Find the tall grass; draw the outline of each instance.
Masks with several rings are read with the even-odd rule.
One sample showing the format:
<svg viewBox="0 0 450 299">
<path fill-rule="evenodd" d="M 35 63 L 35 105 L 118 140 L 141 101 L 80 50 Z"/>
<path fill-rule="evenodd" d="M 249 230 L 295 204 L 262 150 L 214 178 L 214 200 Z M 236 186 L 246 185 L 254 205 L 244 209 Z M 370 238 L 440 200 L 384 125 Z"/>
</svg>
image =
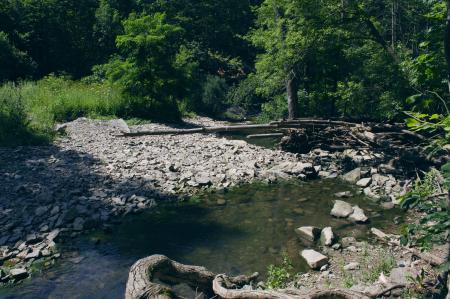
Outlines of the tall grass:
<svg viewBox="0 0 450 299">
<path fill-rule="evenodd" d="M 36 82 L 6 83 L 0 87 L 0 145 L 36 144 L 52 140 L 54 135 L 53 130 L 55 122 L 62 122 L 69 121 L 82 116 L 91 117 L 126 115 L 128 104 L 119 91 L 106 84 L 94 83 L 89 84 L 54 76 L 50 76 Z"/>
</svg>

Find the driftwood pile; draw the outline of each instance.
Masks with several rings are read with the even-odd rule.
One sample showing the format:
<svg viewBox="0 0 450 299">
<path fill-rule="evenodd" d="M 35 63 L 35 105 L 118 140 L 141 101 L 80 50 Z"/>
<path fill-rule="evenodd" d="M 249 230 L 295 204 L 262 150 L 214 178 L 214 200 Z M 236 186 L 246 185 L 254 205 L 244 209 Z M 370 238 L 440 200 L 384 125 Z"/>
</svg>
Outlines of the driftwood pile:
<svg viewBox="0 0 450 299">
<path fill-rule="evenodd" d="M 175 294 L 171 288 L 161 284 L 161 282 L 167 285 L 174 285 L 183 283 L 189 285 L 192 289 L 202 293 L 207 298 L 242 299 L 286 299 L 290 298 L 295 299 L 326 299 L 330 298 L 343 299 L 365 299 L 372 298 L 361 293 L 343 289 L 312 289 L 304 290 L 294 289 L 272 290 L 256 290 L 242 289 L 242 287 L 255 281 L 258 277 L 258 273 L 248 276 L 242 276 L 230 277 L 224 274 L 216 274 L 203 267 L 197 266 L 185 265 L 172 260 L 162 255 L 153 255 L 137 261 L 130 270 L 126 288 L 125 299 L 167 299 L 182 298 Z"/>
</svg>

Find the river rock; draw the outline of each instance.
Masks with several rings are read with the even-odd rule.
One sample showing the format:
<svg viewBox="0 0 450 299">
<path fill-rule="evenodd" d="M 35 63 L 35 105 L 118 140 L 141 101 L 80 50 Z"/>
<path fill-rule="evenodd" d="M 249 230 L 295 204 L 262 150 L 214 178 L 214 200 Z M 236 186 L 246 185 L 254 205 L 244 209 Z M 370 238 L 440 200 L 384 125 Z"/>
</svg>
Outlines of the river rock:
<svg viewBox="0 0 450 299">
<path fill-rule="evenodd" d="M 335 217 L 341 218 L 345 218 L 352 214 L 353 210 L 352 206 L 348 203 L 344 201 L 338 200 L 336 200 L 330 214 Z"/>
<path fill-rule="evenodd" d="M 365 187 L 369 186 L 370 182 L 371 184 L 372 179 L 370 178 L 363 178 L 359 180 L 358 180 L 356 184 L 357 186 L 365 188 Z"/>
<path fill-rule="evenodd" d="M 360 179 L 361 175 L 361 168 L 355 168 L 355 169 L 347 173 L 342 176 L 343 180 L 344 180 L 351 183 L 355 183 Z"/>
<path fill-rule="evenodd" d="M 16 280 L 20 280 L 26 278 L 28 275 L 28 273 L 26 269 L 22 268 L 15 268 L 10 270 L 10 275 Z"/>
<path fill-rule="evenodd" d="M 336 196 L 334 197 L 343 198 L 348 198 L 353 196 L 351 192 L 352 191 L 344 191 L 342 192 L 338 192 L 334 194 Z"/>
<path fill-rule="evenodd" d="M 321 231 L 320 240 L 321 244 L 325 246 L 330 246 L 332 245 L 335 238 L 334 234 L 331 227 L 326 227 Z"/>
<path fill-rule="evenodd" d="M 328 263 L 328 257 L 314 250 L 310 249 L 305 249 L 307 250 L 302 250 L 301 255 L 302 257 L 306 262 L 310 268 L 315 269 L 320 269 L 320 268 Z"/>
<path fill-rule="evenodd" d="M 349 271 L 358 270 L 360 268 L 360 264 L 357 262 L 352 262 L 348 264 L 343 267 L 344 270 Z"/>
<path fill-rule="evenodd" d="M 371 233 L 375 235 L 378 239 L 384 240 L 388 240 L 389 238 L 389 236 L 387 234 L 380 230 L 376 228 L 371 228 Z"/>
<path fill-rule="evenodd" d="M 35 248 L 31 251 L 33 252 L 28 253 L 25 257 L 26 260 L 30 259 L 34 259 L 38 258 L 41 254 L 41 250 L 39 248 Z"/>
<path fill-rule="evenodd" d="M 295 231 L 301 238 L 302 238 L 308 241 L 315 242 L 320 234 L 321 232 L 319 228 L 312 226 L 305 226 L 295 229 Z"/>
<path fill-rule="evenodd" d="M 195 181 L 201 186 L 208 186 L 212 184 L 212 182 L 210 176 L 206 173 L 202 172 L 195 174 Z"/>
<path fill-rule="evenodd" d="M 347 218 L 350 220 L 354 222 L 360 223 L 364 223 L 368 221 L 368 217 L 366 216 L 364 212 L 359 206 L 355 205 L 354 207 L 353 205 L 353 213 Z"/>
</svg>

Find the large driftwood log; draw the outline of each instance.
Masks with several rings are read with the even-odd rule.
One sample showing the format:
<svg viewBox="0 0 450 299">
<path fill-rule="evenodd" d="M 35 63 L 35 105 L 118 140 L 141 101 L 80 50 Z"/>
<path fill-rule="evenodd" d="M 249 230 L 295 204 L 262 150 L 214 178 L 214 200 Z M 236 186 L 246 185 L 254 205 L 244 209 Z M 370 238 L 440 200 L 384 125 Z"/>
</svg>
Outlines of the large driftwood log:
<svg viewBox="0 0 450 299">
<path fill-rule="evenodd" d="M 126 288 L 125 299 L 168 299 L 179 298 L 170 288 L 157 283 L 153 280 L 157 279 L 165 283 L 172 284 L 186 283 L 194 289 L 204 293 L 210 297 L 218 296 L 219 298 L 230 299 L 260 299 L 264 298 L 271 299 L 325 299 L 329 298 L 358 299 L 368 299 L 366 295 L 348 290 L 342 289 L 325 289 L 327 290 L 315 289 L 302 290 L 296 289 L 270 290 L 251 290 L 241 289 L 245 284 L 249 284 L 257 278 L 258 273 L 248 276 L 243 276 L 229 277 L 223 274 L 216 275 L 203 267 L 186 265 L 173 261 L 162 255 L 154 255 L 137 261 L 130 270 Z"/>
</svg>

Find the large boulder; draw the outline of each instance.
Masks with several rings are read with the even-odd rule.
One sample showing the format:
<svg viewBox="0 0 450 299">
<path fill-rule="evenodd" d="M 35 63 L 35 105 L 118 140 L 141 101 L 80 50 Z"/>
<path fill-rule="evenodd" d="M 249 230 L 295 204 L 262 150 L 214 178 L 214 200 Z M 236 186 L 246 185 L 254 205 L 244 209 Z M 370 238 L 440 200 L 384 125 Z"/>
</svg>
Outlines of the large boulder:
<svg viewBox="0 0 450 299">
<path fill-rule="evenodd" d="M 296 233 L 302 238 L 308 241 L 315 242 L 318 238 L 320 235 L 321 231 L 319 228 L 312 226 L 304 226 L 296 229 L 295 230 Z"/>
<path fill-rule="evenodd" d="M 335 239 L 335 237 L 331 227 L 324 227 L 326 228 L 322 229 L 320 237 L 320 243 L 325 246 L 332 246 Z"/>
<path fill-rule="evenodd" d="M 335 217 L 342 218 L 346 218 L 351 214 L 353 213 L 353 209 L 351 205 L 348 203 L 344 201 L 338 200 L 336 200 L 330 214 Z"/>
<path fill-rule="evenodd" d="M 305 249 L 307 250 L 302 250 L 301 255 L 302 257 L 306 262 L 310 268 L 315 269 L 320 269 L 320 268 L 328 263 L 328 257 L 314 250 L 310 249 Z"/>
</svg>

